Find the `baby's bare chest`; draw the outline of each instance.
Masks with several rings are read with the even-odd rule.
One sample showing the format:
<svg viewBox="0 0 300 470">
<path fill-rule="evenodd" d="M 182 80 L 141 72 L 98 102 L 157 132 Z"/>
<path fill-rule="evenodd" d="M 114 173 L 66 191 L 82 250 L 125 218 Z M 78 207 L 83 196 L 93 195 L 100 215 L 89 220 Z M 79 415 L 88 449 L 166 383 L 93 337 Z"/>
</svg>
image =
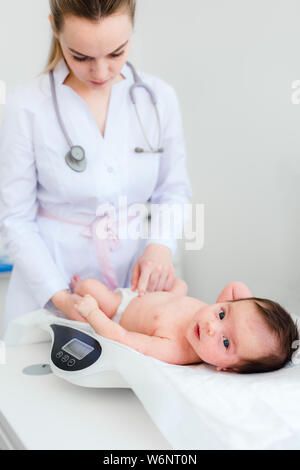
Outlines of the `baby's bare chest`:
<svg viewBox="0 0 300 470">
<path fill-rule="evenodd" d="M 160 292 L 133 299 L 122 315 L 120 325 L 129 331 L 133 331 L 152 336 L 158 336 L 172 338 L 174 339 L 184 335 L 185 330 L 199 306 L 197 300 L 189 297 L 177 297 L 165 292 Z"/>
</svg>

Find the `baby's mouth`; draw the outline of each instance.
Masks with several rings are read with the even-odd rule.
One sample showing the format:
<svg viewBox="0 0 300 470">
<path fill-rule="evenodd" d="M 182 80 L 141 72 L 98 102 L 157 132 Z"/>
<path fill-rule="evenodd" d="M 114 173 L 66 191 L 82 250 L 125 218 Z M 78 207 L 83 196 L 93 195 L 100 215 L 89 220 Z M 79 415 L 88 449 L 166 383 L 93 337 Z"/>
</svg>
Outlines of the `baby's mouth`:
<svg viewBox="0 0 300 470">
<path fill-rule="evenodd" d="M 199 339 L 200 339 L 200 329 L 198 324 L 197 323 L 194 329 L 195 336 Z"/>
</svg>

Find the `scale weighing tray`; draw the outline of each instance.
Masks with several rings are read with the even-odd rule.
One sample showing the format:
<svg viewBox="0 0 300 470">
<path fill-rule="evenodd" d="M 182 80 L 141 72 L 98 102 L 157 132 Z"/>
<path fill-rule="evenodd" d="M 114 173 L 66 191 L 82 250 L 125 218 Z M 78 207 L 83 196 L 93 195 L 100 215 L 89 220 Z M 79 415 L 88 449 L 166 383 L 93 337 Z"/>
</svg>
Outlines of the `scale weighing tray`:
<svg viewBox="0 0 300 470">
<path fill-rule="evenodd" d="M 59 378 L 53 373 L 40 376 L 24 375 L 23 369 L 33 364 L 44 363 L 49 363 L 50 342 L 6 347 L 6 364 L 0 366 L 0 449 L 57 450 L 89 450 L 118 449 L 125 450 L 144 449 L 173 449 L 157 428 L 132 390 L 128 388 L 91 388 L 79 387 Z"/>
</svg>

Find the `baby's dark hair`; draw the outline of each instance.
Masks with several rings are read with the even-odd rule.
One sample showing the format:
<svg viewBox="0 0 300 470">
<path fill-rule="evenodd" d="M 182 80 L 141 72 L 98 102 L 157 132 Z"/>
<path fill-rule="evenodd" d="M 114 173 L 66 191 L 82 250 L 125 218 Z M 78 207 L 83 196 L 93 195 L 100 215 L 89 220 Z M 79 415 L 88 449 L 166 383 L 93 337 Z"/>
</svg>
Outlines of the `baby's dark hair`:
<svg viewBox="0 0 300 470">
<path fill-rule="evenodd" d="M 236 302 L 247 300 L 254 302 L 257 309 L 270 331 L 272 333 L 276 335 L 278 339 L 278 354 L 273 353 L 257 359 L 244 361 L 234 366 L 235 370 L 239 373 L 247 373 L 270 372 L 281 368 L 291 360 L 294 350 L 293 346 L 294 341 L 299 341 L 299 332 L 297 322 L 295 322 L 287 311 L 278 303 L 272 300 L 253 297 L 235 300 L 231 301 Z"/>
</svg>

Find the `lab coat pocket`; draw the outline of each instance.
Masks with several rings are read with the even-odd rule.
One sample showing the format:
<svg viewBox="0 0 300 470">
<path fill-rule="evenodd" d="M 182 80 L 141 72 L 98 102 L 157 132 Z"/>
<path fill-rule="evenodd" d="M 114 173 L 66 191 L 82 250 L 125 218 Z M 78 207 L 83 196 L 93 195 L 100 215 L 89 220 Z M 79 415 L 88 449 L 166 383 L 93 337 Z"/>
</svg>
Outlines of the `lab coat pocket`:
<svg viewBox="0 0 300 470">
<path fill-rule="evenodd" d="M 129 157 L 129 188 L 134 194 L 134 199 L 137 201 L 147 201 L 151 196 L 156 186 L 158 180 L 159 174 L 160 161 L 163 154 L 159 153 L 137 153 L 131 150 Z"/>
<path fill-rule="evenodd" d="M 42 187 L 48 192 L 55 195 L 60 197 L 64 197 L 66 191 L 65 180 L 65 170 L 63 166 L 66 166 L 65 161 L 63 155 L 59 155 L 56 149 L 47 145 L 44 143 L 42 144 L 37 144 L 35 149 L 36 157 L 37 178 L 40 185 Z"/>
</svg>

